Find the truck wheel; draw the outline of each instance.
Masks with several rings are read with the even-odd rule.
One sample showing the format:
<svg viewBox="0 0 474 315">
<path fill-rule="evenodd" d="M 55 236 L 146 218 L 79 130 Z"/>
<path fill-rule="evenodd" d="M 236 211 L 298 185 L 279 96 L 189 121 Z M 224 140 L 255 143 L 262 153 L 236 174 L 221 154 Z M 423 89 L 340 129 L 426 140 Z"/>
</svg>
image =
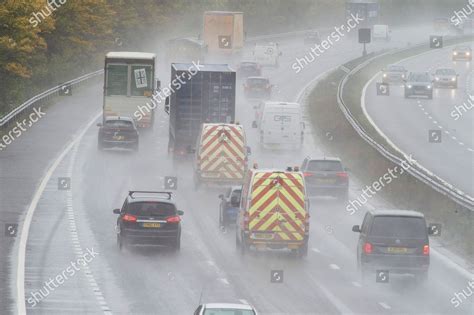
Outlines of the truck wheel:
<svg viewBox="0 0 474 315">
<path fill-rule="evenodd" d="M 308 251 L 308 239 L 305 239 L 303 246 L 298 249 L 297 252 L 298 257 L 302 258 L 307 257 Z"/>
</svg>

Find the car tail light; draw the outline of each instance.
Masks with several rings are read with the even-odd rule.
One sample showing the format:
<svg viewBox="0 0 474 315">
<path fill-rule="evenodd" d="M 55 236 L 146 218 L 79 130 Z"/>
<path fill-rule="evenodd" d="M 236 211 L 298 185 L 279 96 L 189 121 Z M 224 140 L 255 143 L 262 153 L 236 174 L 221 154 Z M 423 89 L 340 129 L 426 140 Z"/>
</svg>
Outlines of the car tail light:
<svg viewBox="0 0 474 315">
<path fill-rule="evenodd" d="M 429 255 L 430 251 L 429 245 L 424 245 L 423 248 L 423 255 Z"/>
<path fill-rule="evenodd" d="M 363 247 L 363 250 L 365 254 L 371 254 L 372 252 L 372 244 L 370 243 L 365 243 Z"/>
<path fill-rule="evenodd" d="M 129 222 L 136 222 L 137 220 L 137 218 L 135 216 L 127 214 L 126 214 L 122 217 L 122 221 Z"/>
<path fill-rule="evenodd" d="M 314 175 L 314 174 L 306 172 L 303 173 L 304 177 L 310 177 Z"/>
<path fill-rule="evenodd" d="M 347 179 L 348 178 L 348 174 L 345 172 L 340 172 L 336 173 L 337 178 L 338 177 Z"/>
<path fill-rule="evenodd" d="M 168 223 L 179 223 L 181 221 L 180 216 L 176 215 L 177 216 L 172 216 L 167 218 L 166 221 Z"/>
</svg>

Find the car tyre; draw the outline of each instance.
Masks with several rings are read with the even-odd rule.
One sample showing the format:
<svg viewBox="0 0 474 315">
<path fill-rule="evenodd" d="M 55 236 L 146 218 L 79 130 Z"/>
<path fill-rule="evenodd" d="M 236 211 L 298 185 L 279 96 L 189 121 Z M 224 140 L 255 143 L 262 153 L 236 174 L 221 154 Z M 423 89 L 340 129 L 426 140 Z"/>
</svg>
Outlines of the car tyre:
<svg viewBox="0 0 474 315">
<path fill-rule="evenodd" d="M 242 234 L 241 241 L 239 242 L 240 244 L 240 252 L 241 256 L 245 256 L 247 253 L 249 248 L 247 243 L 246 243 L 245 239 Z"/>
<path fill-rule="evenodd" d="M 123 238 L 121 235 L 122 234 L 117 234 L 117 246 L 120 252 L 121 251 L 123 250 L 125 246 Z"/>
<path fill-rule="evenodd" d="M 181 241 L 180 242 L 181 237 L 180 233 L 179 233 L 175 241 L 174 240 L 173 248 L 174 252 L 178 252 L 180 251 L 180 247 Z"/>
<path fill-rule="evenodd" d="M 308 241 L 309 240 L 305 239 L 303 246 L 298 249 L 297 252 L 298 257 L 301 258 L 307 257 L 308 251 Z"/>
</svg>

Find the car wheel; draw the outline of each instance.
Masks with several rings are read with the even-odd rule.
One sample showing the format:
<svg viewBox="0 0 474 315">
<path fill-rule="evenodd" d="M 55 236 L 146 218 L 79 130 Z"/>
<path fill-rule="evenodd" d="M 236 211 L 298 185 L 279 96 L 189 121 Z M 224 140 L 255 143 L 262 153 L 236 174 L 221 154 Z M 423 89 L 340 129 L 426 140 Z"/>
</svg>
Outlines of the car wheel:
<svg viewBox="0 0 474 315">
<path fill-rule="evenodd" d="M 173 250 L 176 252 L 180 251 L 180 242 L 181 244 L 180 240 L 181 236 L 179 233 L 178 235 L 175 241 L 174 240 Z"/>
<path fill-rule="evenodd" d="M 123 238 L 120 234 L 117 234 L 117 246 L 120 251 L 122 251 L 124 247 L 124 243 Z"/>
<path fill-rule="evenodd" d="M 247 245 L 245 239 L 242 235 L 240 243 L 240 253 L 242 256 L 246 255 L 246 254 L 248 250 L 248 243 Z"/>
<path fill-rule="evenodd" d="M 302 258 L 307 257 L 308 251 L 308 240 L 306 239 L 302 247 L 301 247 L 297 250 L 297 254 L 299 258 Z"/>
</svg>

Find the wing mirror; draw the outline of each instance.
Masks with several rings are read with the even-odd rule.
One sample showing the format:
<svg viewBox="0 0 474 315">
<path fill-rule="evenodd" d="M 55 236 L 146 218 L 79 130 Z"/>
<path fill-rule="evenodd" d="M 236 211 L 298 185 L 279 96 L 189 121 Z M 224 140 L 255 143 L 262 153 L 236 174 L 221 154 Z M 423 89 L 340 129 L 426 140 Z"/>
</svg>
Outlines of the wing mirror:
<svg viewBox="0 0 474 315">
<path fill-rule="evenodd" d="M 115 214 L 120 214 L 121 213 L 121 209 L 117 209 L 119 208 L 113 210 L 114 215 Z"/>
<path fill-rule="evenodd" d="M 361 231 L 360 226 L 359 225 L 355 225 L 352 227 L 352 231 L 355 232 L 356 232 L 360 233 Z"/>
<path fill-rule="evenodd" d="M 179 211 L 178 209 L 177 214 L 180 216 L 184 215 L 184 211 L 180 210 Z"/>
</svg>

